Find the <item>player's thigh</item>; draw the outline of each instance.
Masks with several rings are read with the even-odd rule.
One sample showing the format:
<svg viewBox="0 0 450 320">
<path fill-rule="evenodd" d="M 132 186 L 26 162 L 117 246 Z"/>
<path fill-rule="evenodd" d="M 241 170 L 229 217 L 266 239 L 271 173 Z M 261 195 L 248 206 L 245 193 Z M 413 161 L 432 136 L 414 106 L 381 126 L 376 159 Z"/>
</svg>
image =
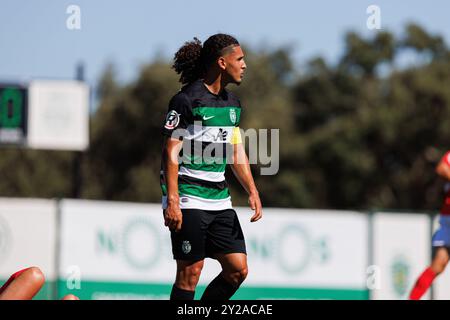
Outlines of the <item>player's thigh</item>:
<svg viewBox="0 0 450 320">
<path fill-rule="evenodd" d="M 448 264 L 450 257 L 449 250 L 450 252 L 450 247 L 446 246 L 448 247 L 433 247 L 433 255 L 432 264 L 436 266 L 444 267 Z"/>
<path fill-rule="evenodd" d="M 216 258 L 217 255 L 223 255 L 235 253 L 243 254 L 245 257 L 246 251 L 246 245 L 244 235 L 235 210 L 229 209 L 216 214 L 214 219 L 210 224 L 207 231 L 206 240 L 206 252 L 208 257 Z"/>
<path fill-rule="evenodd" d="M 433 245 L 432 254 L 432 261 L 431 266 L 434 272 L 438 274 L 444 271 L 447 265 L 450 258 L 449 252 L 450 248 L 450 231 L 449 218 L 441 216 L 440 221 L 440 226 L 433 236 L 432 241 L 432 247 Z"/>
<path fill-rule="evenodd" d="M 203 260 L 205 256 L 205 249 L 206 229 L 203 217 L 204 213 L 200 210 L 194 209 L 182 209 L 183 219 L 181 230 L 179 232 L 171 231 L 172 250 L 174 259 L 187 261 L 188 264 L 189 262 Z"/>
</svg>

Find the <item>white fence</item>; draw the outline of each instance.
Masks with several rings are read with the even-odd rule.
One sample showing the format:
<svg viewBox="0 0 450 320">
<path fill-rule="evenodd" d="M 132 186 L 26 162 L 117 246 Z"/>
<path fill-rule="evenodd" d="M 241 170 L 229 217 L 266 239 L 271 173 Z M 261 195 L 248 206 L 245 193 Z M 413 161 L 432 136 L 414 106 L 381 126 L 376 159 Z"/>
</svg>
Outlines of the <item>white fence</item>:
<svg viewBox="0 0 450 320">
<path fill-rule="evenodd" d="M 236 208 L 246 239 L 249 268 L 249 276 L 233 298 L 240 299 L 406 299 L 415 279 L 430 262 L 432 222 L 430 215 L 423 213 L 369 213 L 349 211 L 265 208 L 263 220 L 250 224 L 251 211 L 247 208 Z M 83 299 L 168 299 L 175 274 L 175 263 L 172 257 L 169 231 L 164 225 L 160 204 L 143 204 L 100 201 L 64 200 L 0 199 L 0 282 L 5 281 L 10 274 L 26 266 L 37 265 L 45 272 L 48 284 L 39 298 L 56 298 L 71 292 Z M 207 259 L 196 294 L 197 299 L 209 281 L 221 271 L 217 261 Z M 445 275 L 437 279 L 434 292 L 434 299 L 450 299 L 449 280 Z"/>
</svg>

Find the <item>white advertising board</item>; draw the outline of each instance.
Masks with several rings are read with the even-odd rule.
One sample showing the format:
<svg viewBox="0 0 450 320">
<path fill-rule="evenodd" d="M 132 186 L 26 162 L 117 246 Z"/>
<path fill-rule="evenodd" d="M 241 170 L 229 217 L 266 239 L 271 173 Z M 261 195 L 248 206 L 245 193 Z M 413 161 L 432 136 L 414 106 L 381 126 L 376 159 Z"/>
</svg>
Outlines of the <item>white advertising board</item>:
<svg viewBox="0 0 450 320">
<path fill-rule="evenodd" d="M 367 216 L 357 213 L 308 210 L 266 209 L 262 220 L 256 223 L 249 223 L 251 213 L 249 209 L 236 208 L 246 237 L 250 273 L 244 285 L 238 292 L 236 298 L 349 298 L 362 299 L 366 297 L 367 237 Z M 64 200 L 61 205 L 62 211 L 60 286 L 61 292 L 69 292 L 78 276 L 81 280 L 79 292 L 71 292 L 89 299 L 116 298 L 167 298 L 174 280 L 176 266 L 171 253 L 170 235 L 163 223 L 161 205 Z M 200 282 L 200 287 L 204 286 L 220 272 L 220 265 L 207 258 Z"/>
<path fill-rule="evenodd" d="M 89 89 L 87 85 L 81 82 L 75 81 L 35 80 L 30 83 L 29 92 L 28 125 L 27 146 L 36 149 L 67 150 L 85 150 L 89 144 Z"/>
<path fill-rule="evenodd" d="M 56 279 L 56 274 L 55 265 L 56 261 L 57 213 L 56 202 L 51 200 L 11 199 L 0 198 L 0 282 L 6 281 L 10 275 L 22 269 L 34 266 L 39 267 L 44 274 L 46 279 L 46 285 L 41 291 L 38 298 L 51 298 L 53 286 Z"/>
<path fill-rule="evenodd" d="M 425 214 L 416 214 L 383 212 L 373 214 L 373 251 L 374 258 L 373 263 L 374 267 L 372 275 L 373 279 L 372 284 L 374 287 L 371 293 L 373 299 L 384 300 L 406 300 L 417 278 L 430 262 L 431 247 L 430 238 L 430 222 L 429 217 Z M 429 293 L 423 298 L 429 300 Z"/>
</svg>

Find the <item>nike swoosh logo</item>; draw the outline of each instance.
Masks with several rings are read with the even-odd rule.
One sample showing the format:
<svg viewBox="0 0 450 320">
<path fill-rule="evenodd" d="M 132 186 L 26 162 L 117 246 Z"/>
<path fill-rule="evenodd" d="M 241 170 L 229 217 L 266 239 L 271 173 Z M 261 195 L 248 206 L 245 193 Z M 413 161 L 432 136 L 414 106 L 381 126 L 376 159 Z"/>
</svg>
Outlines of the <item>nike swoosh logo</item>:
<svg viewBox="0 0 450 320">
<path fill-rule="evenodd" d="M 205 121 L 215 117 L 216 116 L 211 116 L 209 117 L 203 116 L 203 120 Z"/>
</svg>

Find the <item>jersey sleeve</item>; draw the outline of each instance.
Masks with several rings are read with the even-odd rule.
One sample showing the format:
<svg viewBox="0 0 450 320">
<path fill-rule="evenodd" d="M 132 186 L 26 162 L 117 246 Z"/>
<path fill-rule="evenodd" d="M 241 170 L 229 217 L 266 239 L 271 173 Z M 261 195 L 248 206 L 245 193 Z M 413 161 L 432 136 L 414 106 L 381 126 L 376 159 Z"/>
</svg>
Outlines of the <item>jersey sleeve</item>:
<svg viewBox="0 0 450 320">
<path fill-rule="evenodd" d="M 238 110 L 236 118 L 235 127 L 239 127 L 240 123 L 241 116 L 242 112 L 242 106 L 240 100 L 238 100 L 239 109 Z"/>
<path fill-rule="evenodd" d="M 232 135 L 230 143 L 234 145 L 235 144 L 240 144 L 242 143 L 242 139 L 239 125 L 240 123 L 241 114 L 242 110 L 241 102 L 238 99 L 239 108 L 236 116 L 235 127 L 233 128 Z"/>
<path fill-rule="evenodd" d="M 182 93 L 178 93 L 173 97 L 169 103 L 169 107 L 162 130 L 162 134 L 169 137 L 173 136 L 181 140 L 183 138 L 184 134 L 182 130 L 176 130 L 179 129 L 187 129 L 190 123 L 192 123 L 193 119 L 192 109 L 189 101 L 186 95 Z"/>
<path fill-rule="evenodd" d="M 240 144 L 242 143 L 242 139 L 239 127 L 234 127 L 232 133 L 232 135 L 230 143 L 234 145 L 236 144 Z"/>
<path fill-rule="evenodd" d="M 444 155 L 441 160 L 442 161 L 448 165 L 449 167 L 450 165 L 450 151 L 447 151 Z"/>
</svg>

